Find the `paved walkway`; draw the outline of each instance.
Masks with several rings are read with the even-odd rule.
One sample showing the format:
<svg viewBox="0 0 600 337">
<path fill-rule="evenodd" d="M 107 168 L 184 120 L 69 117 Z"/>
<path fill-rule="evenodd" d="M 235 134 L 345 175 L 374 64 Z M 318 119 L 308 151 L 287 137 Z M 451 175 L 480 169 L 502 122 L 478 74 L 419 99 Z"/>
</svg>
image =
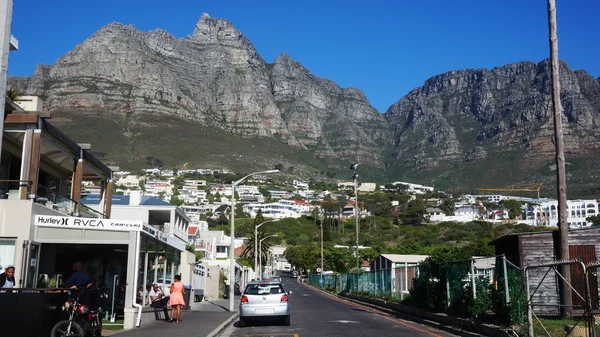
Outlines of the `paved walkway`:
<svg viewBox="0 0 600 337">
<path fill-rule="evenodd" d="M 194 337 L 207 336 L 223 323 L 236 314 L 228 311 L 229 304 L 229 300 L 218 299 L 211 301 L 204 301 L 192 304 L 192 310 L 188 311 L 182 311 L 181 323 L 171 323 L 163 321 L 152 321 L 142 324 L 141 328 L 113 333 L 114 337 L 181 337 L 185 336 Z M 233 301 L 236 305 L 240 302 L 237 296 Z M 109 335 L 110 331 L 106 331 L 105 335 Z"/>
</svg>

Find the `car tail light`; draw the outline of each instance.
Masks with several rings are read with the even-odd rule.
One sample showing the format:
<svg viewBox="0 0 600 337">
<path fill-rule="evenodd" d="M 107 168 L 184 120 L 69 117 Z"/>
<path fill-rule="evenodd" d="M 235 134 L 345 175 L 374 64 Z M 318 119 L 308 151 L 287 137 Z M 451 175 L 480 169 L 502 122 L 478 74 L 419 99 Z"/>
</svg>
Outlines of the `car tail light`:
<svg viewBox="0 0 600 337">
<path fill-rule="evenodd" d="M 281 301 L 279 302 L 284 303 L 288 301 L 288 296 L 284 294 L 281 298 Z"/>
<path fill-rule="evenodd" d="M 245 295 L 241 297 L 241 303 L 248 303 L 248 300 L 247 295 L 246 297 Z"/>
</svg>

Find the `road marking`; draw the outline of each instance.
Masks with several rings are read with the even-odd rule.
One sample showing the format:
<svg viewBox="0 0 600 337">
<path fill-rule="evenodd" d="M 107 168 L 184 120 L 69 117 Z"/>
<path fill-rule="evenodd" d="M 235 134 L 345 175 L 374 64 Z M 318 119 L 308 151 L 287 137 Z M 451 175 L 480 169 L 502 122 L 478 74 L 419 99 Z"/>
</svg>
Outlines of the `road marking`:
<svg viewBox="0 0 600 337">
<path fill-rule="evenodd" d="M 416 327 L 410 324 L 404 322 L 398 319 L 392 318 L 366 306 L 362 306 L 349 301 L 342 300 L 325 293 L 312 288 L 309 285 L 305 284 L 305 286 L 322 296 L 327 297 L 331 299 L 347 305 L 352 307 L 359 308 L 388 320 L 402 325 L 415 330 L 429 335 L 435 337 L 442 337 L 441 335 L 430 332 Z"/>
<path fill-rule="evenodd" d="M 337 320 L 333 321 L 329 321 L 329 322 L 338 323 L 342 323 L 346 324 L 351 323 L 360 323 L 357 321 L 341 320 Z"/>
</svg>

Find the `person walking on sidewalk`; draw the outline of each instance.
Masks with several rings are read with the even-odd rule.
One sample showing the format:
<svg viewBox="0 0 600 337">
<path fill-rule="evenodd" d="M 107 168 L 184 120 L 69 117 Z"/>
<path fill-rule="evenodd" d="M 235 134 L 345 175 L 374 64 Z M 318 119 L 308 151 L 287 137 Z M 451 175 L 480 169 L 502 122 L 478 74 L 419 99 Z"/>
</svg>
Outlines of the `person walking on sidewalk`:
<svg viewBox="0 0 600 337">
<path fill-rule="evenodd" d="M 169 303 L 171 307 L 171 321 L 172 323 L 175 319 L 178 324 L 180 322 L 181 308 L 185 303 L 183 295 L 184 295 L 184 286 L 181 281 L 181 276 L 176 274 L 174 281 L 170 287 L 170 298 Z"/>
</svg>

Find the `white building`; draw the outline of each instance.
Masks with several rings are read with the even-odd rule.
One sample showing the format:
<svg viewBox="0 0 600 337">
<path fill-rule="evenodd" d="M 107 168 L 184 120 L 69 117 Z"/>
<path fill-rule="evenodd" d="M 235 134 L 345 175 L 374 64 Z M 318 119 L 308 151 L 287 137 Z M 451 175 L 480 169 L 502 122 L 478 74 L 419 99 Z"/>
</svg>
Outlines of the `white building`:
<svg viewBox="0 0 600 337">
<path fill-rule="evenodd" d="M 533 225 L 558 227 L 558 200 L 550 199 L 540 199 L 539 206 L 532 205 L 524 207 L 526 218 L 526 223 Z M 595 216 L 600 214 L 598 201 L 593 199 L 589 199 L 587 200 L 567 200 L 567 223 L 570 228 L 582 228 L 591 226 L 593 224 L 585 219 L 588 217 Z"/>
<path fill-rule="evenodd" d="M 363 183 L 359 183 L 358 190 L 358 191 L 365 192 L 374 192 L 376 189 L 376 183 L 373 183 L 365 182 Z"/>
<path fill-rule="evenodd" d="M 43 111 L 43 100 L 38 96 L 30 96 L 24 95 L 26 96 L 19 96 L 17 101 L 14 102 L 19 106 L 25 111 L 35 112 L 36 111 Z"/>
<path fill-rule="evenodd" d="M 297 202 L 293 200 L 279 200 L 278 202 L 263 204 L 247 204 L 243 206 L 243 212 L 250 214 L 251 217 L 255 217 L 259 209 L 261 210 L 262 214 L 265 218 L 273 218 L 277 219 L 288 218 L 300 218 L 303 214 L 304 206 Z M 310 214 L 310 210 L 308 213 Z"/>
<path fill-rule="evenodd" d="M 434 191 L 434 187 L 417 184 L 410 183 L 406 182 L 395 182 L 391 184 L 395 186 L 400 185 L 406 185 L 407 187 L 407 192 L 417 194 L 425 194 L 425 193 Z"/>
<path fill-rule="evenodd" d="M 309 184 L 305 182 L 302 182 L 297 180 L 293 180 L 292 183 L 292 185 L 296 187 L 297 189 L 301 190 L 305 190 L 309 189 Z"/>
<path fill-rule="evenodd" d="M 271 199 L 277 200 L 280 199 L 288 199 L 292 197 L 293 196 L 293 192 L 286 190 L 274 188 L 270 188 L 266 190 L 270 193 Z"/>
<path fill-rule="evenodd" d="M 119 186 L 123 186 L 127 188 L 139 188 L 140 181 L 138 177 L 134 175 L 127 175 L 118 179 L 116 183 Z"/>
<path fill-rule="evenodd" d="M 205 180 L 184 180 L 183 190 L 184 189 L 196 189 L 205 188 L 207 185 Z"/>
</svg>

